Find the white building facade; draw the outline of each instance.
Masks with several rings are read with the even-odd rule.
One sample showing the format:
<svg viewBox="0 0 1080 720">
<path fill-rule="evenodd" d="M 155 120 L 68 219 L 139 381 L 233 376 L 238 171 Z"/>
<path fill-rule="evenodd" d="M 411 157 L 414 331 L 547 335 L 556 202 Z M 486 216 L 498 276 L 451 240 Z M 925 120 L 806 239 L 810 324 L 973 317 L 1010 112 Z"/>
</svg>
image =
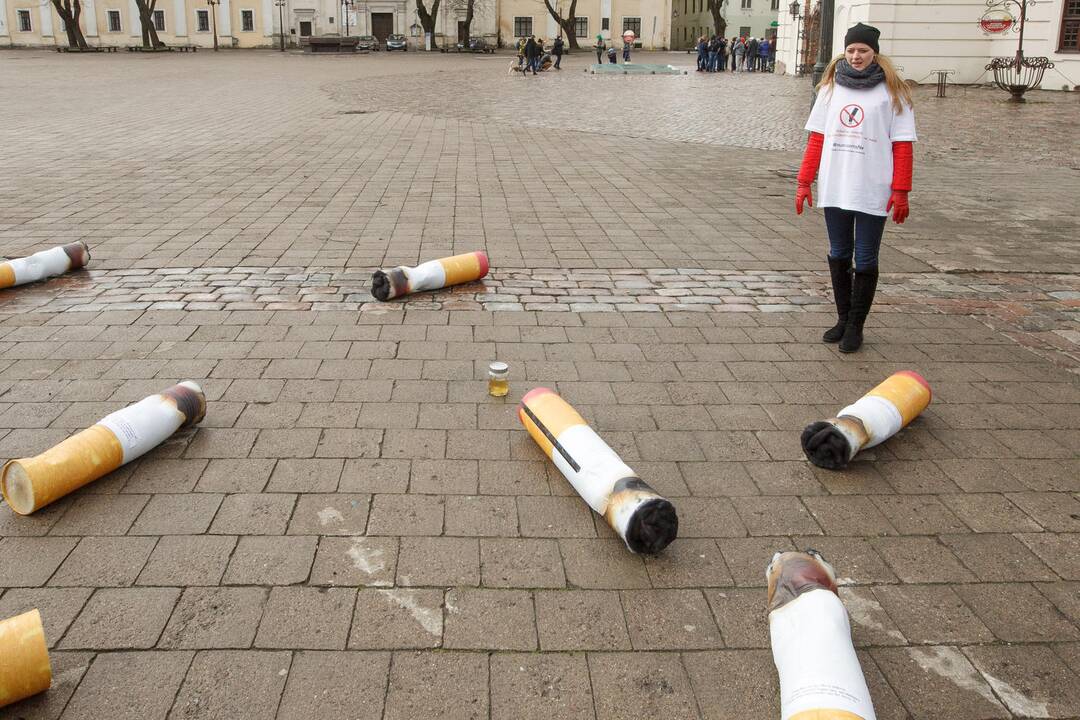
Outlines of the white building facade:
<svg viewBox="0 0 1080 720">
<path fill-rule="evenodd" d="M 984 69 L 992 57 L 1013 57 L 1017 51 L 1019 15 L 1015 4 L 988 7 L 986 0 L 951 0 L 947 3 L 922 0 L 836 0 L 832 54 L 842 53 L 845 30 L 859 21 L 881 29 L 880 49 L 902 67 L 905 78 L 921 83 L 936 82 L 935 70 L 953 70 L 948 82 L 965 84 L 993 82 L 992 74 Z M 1028 7 L 1024 35 L 1024 56 L 1047 56 L 1056 66 L 1046 71 L 1041 87 L 1045 89 L 1075 89 L 1080 87 L 1080 4 L 1074 0 L 1043 0 Z M 785 6 L 779 12 L 777 71 L 794 75 L 797 58 L 796 28 L 804 23 L 793 19 Z M 999 28 L 1010 15 L 1017 21 L 1002 32 L 987 32 Z M 799 2 L 805 14 L 807 2 L 811 2 L 811 13 L 819 0 Z M 811 65 L 816 57 L 807 57 Z"/>
<path fill-rule="evenodd" d="M 725 36 L 729 38 L 737 35 L 758 38 L 771 37 L 776 34 L 779 9 L 782 5 L 781 0 L 726 0 L 720 11 L 727 24 Z M 707 0 L 673 0 L 672 29 L 673 49 L 691 48 L 699 36 L 716 34 L 712 15 L 707 6 Z"/>
</svg>

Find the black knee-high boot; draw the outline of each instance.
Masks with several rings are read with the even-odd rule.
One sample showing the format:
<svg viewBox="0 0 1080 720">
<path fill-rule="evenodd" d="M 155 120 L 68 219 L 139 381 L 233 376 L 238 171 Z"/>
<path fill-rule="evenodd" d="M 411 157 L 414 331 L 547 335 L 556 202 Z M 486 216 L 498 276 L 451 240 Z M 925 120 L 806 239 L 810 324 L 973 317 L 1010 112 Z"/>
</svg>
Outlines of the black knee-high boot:
<svg viewBox="0 0 1080 720">
<path fill-rule="evenodd" d="M 838 321 L 834 326 L 823 333 L 822 340 L 827 343 L 835 343 L 840 341 L 843 336 L 847 322 L 851 305 L 852 281 L 850 259 L 839 259 L 828 256 L 828 263 L 831 275 L 832 286 Z"/>
<path fill-rule="evenodd" d="M 852 288 L 852 300 L 847 324 L 839 346 L 840 352 L 849 353 L 857 351 L 863 343 L 863 327 L 872 305 L 875 294 L 878 277 L 878 267 L 866 270 L 856 270 L 853 275 Z"/>
</svg>

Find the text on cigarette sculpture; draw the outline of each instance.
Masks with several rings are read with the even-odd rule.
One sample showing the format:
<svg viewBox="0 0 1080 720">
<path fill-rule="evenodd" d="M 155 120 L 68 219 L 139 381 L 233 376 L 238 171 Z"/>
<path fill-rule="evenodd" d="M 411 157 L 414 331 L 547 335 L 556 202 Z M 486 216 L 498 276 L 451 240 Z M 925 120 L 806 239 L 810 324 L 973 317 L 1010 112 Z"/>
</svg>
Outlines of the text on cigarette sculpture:
<svg viewBox="0 0 1080 720">
<path fill-rule="evenodd" d="M 814 550 L 776 553 L 767 569 L 769 626 L 773 659 L 779 675 L 781 699 L 781 720 L 876 720 L 867 684 L 852 643 L 847 613 L 837 594 L 834 569 Z"/>
<path fill-rule="evenodd" d="M 205 415 L 206 405 L 204 394 L 197 383 L 186 381 L 107 416 L 91 427 L 82 431 L 35 457 L 11 460 L 3 468 L 0 484 L 4 498 L 16 513 L 29 514 L 147 453 L 181 428 L 200 422 Z"/>
<path fill-rule="evenodd" d="M 813 423 L 805 428 L 801 436 L 801 444 L 808 459 L 815 465 L 828 469 L 842 469 L 860 450 L 878 445 L 899 432 L 923 412 L 931 401 L 932 395 L 927 381 L 920 375 L 912 371 L 901 371 L 892 375 L 853 404 L 842 409 L 835 417 Z"/>
<path fill-rule="evenodd" d="M 84 267 L 91 258 L 86 244 L 80 241 L 38 252 L 26 257 L 13 259 L 0 263 L 0 289 L 38 281 Z"/>
<path fill-rule="evenodd" d="M 477 280 L 486 276 L 490 267 L 486 254 L 481 251 L 468 253 L 429 261 L 413 267 L 401 266 L 387 270 L 378 270 L 372 275 L 372 295 L 381 302 L 412 293 L 436 289 Z"/>
<path fill-rule="evenodd" d="M 535 388 L 524 396 L 519 407 L 519 418 L 531 436 L 591 508 L 603 516 L 632 552 L 650 554 L 659 552 L 675 539 L 678 529 L 678 519 L 675 507 L 640 479 L 565 400 L 549 388 Z"/>
<path fill-rule="evenodd" d="M 35 609 L 0 622 L 0 708 L 44 691 L 50 687 L 52 678 L 46 640 L 39 611 Z"/>
</svg>

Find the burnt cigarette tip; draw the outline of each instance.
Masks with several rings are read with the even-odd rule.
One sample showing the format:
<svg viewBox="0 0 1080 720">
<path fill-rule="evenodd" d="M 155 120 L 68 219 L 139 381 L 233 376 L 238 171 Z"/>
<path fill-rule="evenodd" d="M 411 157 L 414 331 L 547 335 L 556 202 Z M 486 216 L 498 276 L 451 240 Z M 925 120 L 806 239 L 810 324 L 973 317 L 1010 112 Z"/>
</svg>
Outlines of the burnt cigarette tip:
<svg viewBox="0 0 1080 720">
<path fill-rule="evenodd" d="M 389 299 L 391 287 L 389 278 L 386 272 L 382 270 L 377 270 L 373 273 L 371 293 L 377 300 L 386 302 Z"/>
<path fill-rule="evenodd" d="M 199 423 L 205 418 L 206 404 L 205 396 L 199 385 L 191 381 L 184 381 L 164 391 L 164 395 L 171 398 L 176 404 L 178 410 L 187 418 L 181 427 L 185 427 Z"/>
<path fill-rule="evenodd" d="M 677 536 L 679 522 L 675 507 L 669 500 L 657 498 L 641 504 L 631 516 L 626 531 L 626 542 L 631 551 L 641 554 L 656 554 L 666 548 Z"/>
<path fill-rule="evenodd" d="M 819 467 L 832 470 L 838 470 L 846 467 L 851 450 L 849 442 L 845 435 L 831 423 L 823 421 L 819 421 L 806 426 L 801 435 L 801 443 L 803 451 L 810 462 Z"/>
</svg>

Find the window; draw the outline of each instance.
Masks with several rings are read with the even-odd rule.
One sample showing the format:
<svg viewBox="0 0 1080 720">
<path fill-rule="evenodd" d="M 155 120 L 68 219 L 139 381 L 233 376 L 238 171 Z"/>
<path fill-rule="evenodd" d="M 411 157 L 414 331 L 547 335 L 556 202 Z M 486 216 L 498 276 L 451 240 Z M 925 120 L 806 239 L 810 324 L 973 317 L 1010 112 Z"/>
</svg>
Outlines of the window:
<svg viewBox="0 0 1080 720">
<path fill-rule="evenodd" d="M 774 11 L 778 11 L 779 9 L 779 0 L 771 0 L 771 10 Z"/>
<path fill-rule="evenodd" d="M 31 12 L 27 9 L 19 9 L 17 12 L 18 26 L 20 32 L 32 32 Z"/>
<path fill-rule="evenodd" d="M 1058 52 L 1080 52 L 1080 0 L 1066 0 L 1063 4 L 1062 26 Z"/>
<path fill-rule="evenodd" d="M 601 29 L 606 31 L 610 29 L 610 18 L 606 17 L 602 18 L 602 27 Z"/>
<path fill-rule="evenodd" d="M 154 29 L 158 32 L 166 32 L 165 17 L 164 10 L 153 10 L 153 23 Z"/>
<path fill-rule="evenodd" d="M 636 39 L 641 37 L 641 17 L 623 17 L 623 32 L 630 30 L 634 32 Z"/>
<path fill-rule="evenodd" d="M 751 30 L 751 26 L 740 26 L 739 36 L 745 38 L 750 36 Z"/>
<path fill-rule="evenodd" d="M 107 13 L 108 31 L 110 32 L 117 33 L 122 31 L 121 18 L 120 10 L 115 10 L 111 9 L 106 11 Z"/>
<path fill-rule="evenodd" d="M 197 30 L 199 32 L 210 32 L 210 23 L 209 10 L 198 9 L 196 10 Z"/>
<path fill-rule="evenodd" d="M 748 10 L 752 8 L 752 0 L 741 0 L 741 9 Z"/>
<path fill-rule="evenodd" d="M 243 9 L 241 12 L 241 31 L 246 32 L 254 32 L 255 28 L 254 19 L 254 11 L 249 9 Z"/>
<path fill-rule="evenodd" d="M 575 36 L 579 38 L 584 38 L 588 36 L 588 17 L 575 17 Z"/>
<path fill-rule="evenodd" d="M 530 37 L 533 33 L 532 27 L 533 23 L 533 17 L 514 16 L 514 33 L 515 37 Z"/>
</svg>

